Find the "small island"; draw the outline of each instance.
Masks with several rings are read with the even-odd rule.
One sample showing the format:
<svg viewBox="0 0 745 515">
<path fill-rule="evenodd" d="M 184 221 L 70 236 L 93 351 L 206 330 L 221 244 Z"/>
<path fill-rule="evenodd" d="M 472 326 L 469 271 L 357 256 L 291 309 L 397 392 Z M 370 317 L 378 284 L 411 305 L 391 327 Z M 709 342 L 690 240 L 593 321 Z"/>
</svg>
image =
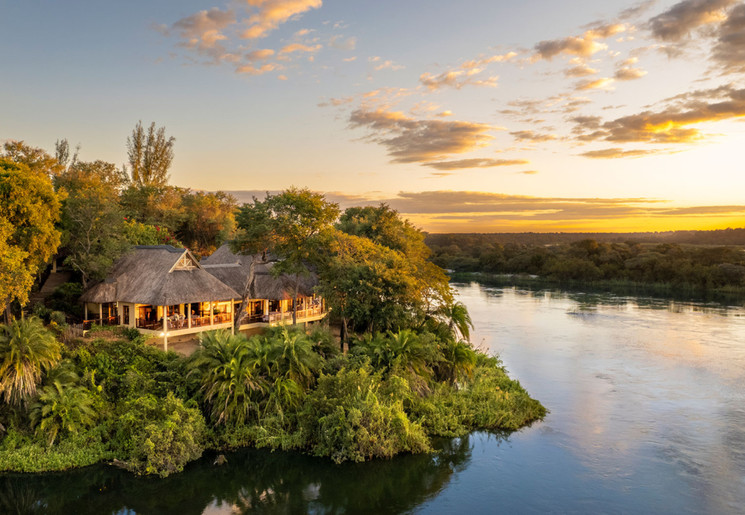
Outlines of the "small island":
<svg viewBox="0 0 745 515">
<path fill-rule="evenodd" d="M 547 410 L 508 375 L 497 357 L 485 354 L 470 343 L 471 321 L 465 306 L 456 301 L 445 272 L 430 261 L 423 233 L 385 204 L 343 210 L 316 192 L 294 188 L 240 205 L 228 194 L 195 192 L 166 184 L 173 142 L 152 124 L 148 136 L 139 123 L 128 142 L 130 166 L 126 171 L 101 161 L 83 162 L 71 157 L 66 142 L 58 143 L 55 157 L 19 142 L 6 143 L 0 162 L 1 278 L 5 322 L 0 328 L 0 471 L 31 472 L 57 471 L 105 462 L 139 473 L 163 476 L 178 472 L 209 449 L 220 451 L 250 446 L 299 451 L 342 463 L 432 451 L 431 438 L 461 436 L 475 430 L 513 431 L 544 417 Z M 168 345 L 179 338 L 195 341 L 193 351 L 177 353 Z M 161 159 L 144 159 L 143 151 L 161 153 Z M 50 293 L 49 283 L 65 277 Z"/>
</svg>

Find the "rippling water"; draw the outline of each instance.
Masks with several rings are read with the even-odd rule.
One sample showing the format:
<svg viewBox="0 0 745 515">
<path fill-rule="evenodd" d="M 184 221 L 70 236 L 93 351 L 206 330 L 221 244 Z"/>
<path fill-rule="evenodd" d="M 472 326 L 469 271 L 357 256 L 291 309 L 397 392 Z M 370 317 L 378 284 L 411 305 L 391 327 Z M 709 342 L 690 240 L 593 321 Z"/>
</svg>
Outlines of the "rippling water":
<svg viewBox="0 0 745 515">
<path fill-rule="evenodd" d="M 499 353 L 509 372 L 551 411 L 544 421 L 505 437 L 478 432 L 467 438 L 439 442 L 440 454 L 403 457 L 388 461 L 336 466 L 327 461 L 295 454 L 245 450 L 228 456 L 229 465 L 213 468 L 210 457 L 190 465 L 184 473 L 162 480 L 136 478 L 121 471 L 102 466 L 61 474 L 38 476 L 11 476 L 0 479 L 0 512 L 77 513 L 239 513 L 257 511 L 288 513 L 521 513 L 530 512 L 643 513 L 743 513 L 745 509 L 745 308 L 646 299 L 484 287 L 458 284 L 460 299 L 469 307 L 475 325 L 473 342 L 485 349 Z"/>
</svg>

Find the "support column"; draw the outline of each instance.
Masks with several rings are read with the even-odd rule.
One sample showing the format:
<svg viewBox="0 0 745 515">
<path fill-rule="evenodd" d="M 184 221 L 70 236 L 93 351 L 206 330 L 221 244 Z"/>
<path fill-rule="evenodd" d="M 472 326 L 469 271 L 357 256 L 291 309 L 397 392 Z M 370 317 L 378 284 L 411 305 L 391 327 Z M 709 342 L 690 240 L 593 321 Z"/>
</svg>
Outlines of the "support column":
<svg viewBox="0 0 745 515">
<path fill-rule="evenodd" d="M 168 314 L 166 306 L 162 306 L 163 314 L 163 337 L 164 351 L 167 352 L 168 350 L 168 319 L 167 314 Z"/>
<path fill-rule="evenodd" d="M 231 334 L 235 335 L 235 323 L 234 325 L 235 317 L 235 310 L 234 299 L 230 300 L 231 321 Z"/>
<path fill-rule="evenodd" d="M 88 304 L 86 301 L 84 304 L 84 320 L 88 320 Z"/>
<path fill-rule="evenodd" d="M 187 305 L 187 325 L 190 330 L 192 326 L 191 314 L 191 303 Z"/>
<path fill-rule="evenodd" d="M 102 322 L 102 314 L 103 312 L 102 307 L 102 303 L 99 303 L 99 325 L 103 325 Z"/>
<path fill-rule="evenodd" d="M 213 303 L 211 300 L 209 303 L 209 310 L 210 322 L 210 326 L 214 325 L 214 312 Z"/>
<path fill-rule="evenodd" d="M 117 300 L 116 305 L 118 320 L 118 325 L 123 325 L 123 315 L 121 307 L 119 301 L 118 302 Z"/>
</svg>

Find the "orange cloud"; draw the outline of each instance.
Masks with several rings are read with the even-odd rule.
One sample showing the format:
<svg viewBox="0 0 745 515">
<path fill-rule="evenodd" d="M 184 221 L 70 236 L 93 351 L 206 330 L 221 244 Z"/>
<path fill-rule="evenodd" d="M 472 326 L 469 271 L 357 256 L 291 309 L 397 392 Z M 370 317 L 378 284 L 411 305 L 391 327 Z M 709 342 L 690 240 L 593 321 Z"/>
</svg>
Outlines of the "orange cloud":
<svg viewBox="0 0 745 515">
<path fill-rule="evenodd" d="M 525 130 L 521 131 L 515 131 L 510 133 L 516 140 L 521 141 L 544 142 L 558 139 L 557 135 L 549 134 L 545 134 L 537 133 L 531 130 Z"/>
<path fill-rule="evenodd" d="M 510 160 L 504 159 L 488 159 L 474 158 L 472 159 L 466 159 L 450 161 L 428 162 L 421 165 L 426 166 L 443 171 L 449 171 L 473 168 L 485 168 L 509 166 L 529 164 L 529 161 L 521 159 Z"/>
<path fill-rule="evenodd" d="M 585 152 L 579 155 L 586 157 L 597 159 L 614 159 L 621 158 L 638 157 L 655 154 L 659 152 L 655 150 L 625 150 L 615 147 L 617 148 L 610 148 L 599 150 Z"/>
<path fill-rule="evenodd" d="M 679 41 L 689 35 L 691 31 L 701 26 L 722 21 L 726 18 L 724 9 L 738 0 L 684 0 L 674 5 L 669 9 L 649 20 L 648 26 L 655 38 L 665 41 Z"/>
<path fill-rule="evenodd" d="M 312 9 L 319 9 L 322 5 L 322 0 L 245 0 L 247 5 L 256 9 L 256 11 L 248 20 L 248 28 L 242 33 L 242 37 L 246 39 L 255 39 L 263 37 L 283 23 L 287 21 L 291 18 Z"/>
<path fill-rule="evenodd" d="M 309 53 L 316 52 L 322 48 L 322 44 L 318 44 L 311 46 L 299 43 L 291 43 L 282 48 L 279 53 L 282 54 L 286 54 L 298 52 L 307 52 Z"/>
<path fill-rule="evenodd" d="M 699 91 L 673 97 L 678 103 L 658 112 L 646 111 L 638 114 L 622 117 L 601 124 L 598 117 L 580 117 L 573 119 L 575 123 L 574 133 L 578 135 L 578 139 L 584 141 L 602 140 L 624 142 L 681 143 L 688 143 L 704 138 L 698 128 L 689 126 L 707 122 L 712 122 L 745 117 L 745 89 L 736 90 L 730 85 L 712 89 Z"/>
<path fill-rule="evenodd" d="M 560 54 L 564 54 L 587 57 L 607 48 L 607 45 L 597 42 L 598 39 L 605 39 L 626 30 L 626 26 L 622 24 L 608 24 L 595 27 L 587 31 L 581 36 L 572 36 L 561 39 L 540 41 L 534 48 L 536 52 L 533 57 L 533 60 L 545 59 L 549 60 Z"/>
<path fill-rule="evenodd" d="M 457 89 L 461 89 L 464 85 L 469 85 L 491 87 L 496 87 L 497 83 L 498 77 L 494 76 L 486 79 L 476 79 L 464 71 L 458 69 L 453 71 L 449 71 L 436 75 L 425 73 L 420 76 L 420 82 L 430 90 L 434 91 L 446 87 L 451 87 Z M 477 74 L 482 70 L 475 69 Z"/>
<path fill-rule="evenodd" d="M 371 109 L 359 108 L 351 113 L 349 120 L 351 127 L 367 128 L 373 133 L 369 139 L 386 147 L 394 163 L 409 163 L 416 162 L 423 163 L 441 160 L 450 155 L 464 153 L 486 145 L 493 137 L 487 133 L 493 129 L 490 125 L 462 121 L 420 120 L 409 117 L 400 112 L 388 111 L 384 109 Z"/>
</svg>

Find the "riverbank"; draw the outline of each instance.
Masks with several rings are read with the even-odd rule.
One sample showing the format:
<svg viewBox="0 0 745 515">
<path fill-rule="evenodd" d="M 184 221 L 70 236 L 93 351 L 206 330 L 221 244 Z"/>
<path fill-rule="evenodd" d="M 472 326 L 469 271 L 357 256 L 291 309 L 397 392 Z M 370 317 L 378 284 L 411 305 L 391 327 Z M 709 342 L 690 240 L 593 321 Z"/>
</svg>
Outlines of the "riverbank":
<svg viewBox="0 0 745 515">
<path fill-rule="evenodd" d="M 547 410 L 508 375 L 499 360 L 476 351 L 465 343 L 426 332 L 403 331 L 357 338 L 349 353 L 341 354 L 331 333 L 317 330 L 311 333 L 283 328 L 249 338 L 224 332 L 205 333 L 201 349 L 189 358 L 144 345 L 142 337 L 79 340 L 63 348 L 62 366 L 69 381 L 64 389 L 53 385 L 64 377 L 58 373 L 32 406 L 5 412 L 6 432 L 0 444 L 0 472 L 37 472 L 60 471 L 108 461 L 138 474 L 166 476 L 183 470 L 186 464 L 199 458 L 206 451 L 222 451 L 245 447 L 289 450 L 326 458 L 338 463 L 357 462 L 433 451 L 432 438 L 462 436 L 475 430 L 513 431 L 544 417 Z"/>
<path fill-rule="evenodd" d="M 691 301 L 714 302 L 745 307 L 745 288 L 737 287 L 730 287 L 711 289 L 704 289 L 687 285 L 680 285 L 665 283 L 649 283 L 625 280 L 562 280 L 526 274 L 500 274 L 481 272 L 450 272 L 451 281 L 458 283 L 476 282 L 488 286 L 509 287 L 513 286 L 534 289 L 558 289 L 569 291 L 600 293 L 610 293 L 623 296 L 654 296 L 683 301 Z"/>
</svg>

